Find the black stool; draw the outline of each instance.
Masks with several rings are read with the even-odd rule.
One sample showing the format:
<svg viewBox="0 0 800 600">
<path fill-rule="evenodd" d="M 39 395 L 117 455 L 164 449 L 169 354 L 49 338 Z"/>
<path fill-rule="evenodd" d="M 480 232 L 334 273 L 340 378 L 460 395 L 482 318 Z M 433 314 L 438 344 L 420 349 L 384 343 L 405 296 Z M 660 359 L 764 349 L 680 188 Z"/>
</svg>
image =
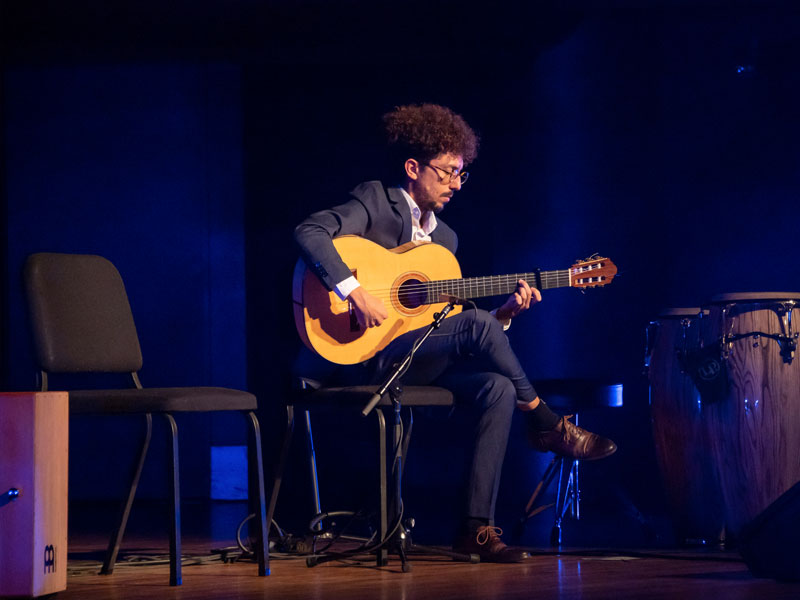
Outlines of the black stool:
<svg viewBox="0 0 800 600">
<path fill-rule="evenodd" d="M 562 538 L 561 524 L 568 511 L 571 517 L 576 520 L 580 520 L 579 460 L 561 456 L 554 456 L 534 490 L 525 508 L 525 513 L 518 523 L 516 538 L 521 538 L 527 519 L 555 505 L 555 520 L 551 531 L 550 542 L 551 546 L 560 546 Z M 587 379 L 552 379 L 535 382 L 535 387 L 540 396 L 546 400 L 548 406 L 558 412 L 574 415 L 573 421 L 575 425 L 579 425 L 579 414 L 588 409 L 608 407 L 619 407 L 623 406 L 622 385 Z M 534 506 L 536 499 L 547 489 L 558 474 L 555 503 Z"/>
</svg>

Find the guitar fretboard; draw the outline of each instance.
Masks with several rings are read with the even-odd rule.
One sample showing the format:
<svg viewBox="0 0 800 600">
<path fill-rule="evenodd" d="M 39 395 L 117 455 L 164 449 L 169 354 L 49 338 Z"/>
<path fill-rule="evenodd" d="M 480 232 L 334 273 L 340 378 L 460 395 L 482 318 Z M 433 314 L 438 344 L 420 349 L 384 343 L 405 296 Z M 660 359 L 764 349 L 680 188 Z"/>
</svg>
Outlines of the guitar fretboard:
<svg viewBox="0 0 800 600">
<path fill-rule="evenodd" d="M 540 289 L 549 289 L 570 286 L 570 274 L 569 269 L 541 272 L 518 273 L 502 275 L 433 281 L 425 283 L 426 297 L 425 304 L 431 304 L 443 301 L 442 297 L 453 296 L 460 299 L 469 299 L 509 294 L 515 290 L 520 279 L 527 281 L 532 287 L 536 285 L 537 279 L 541 279 Z"/>
</svg>

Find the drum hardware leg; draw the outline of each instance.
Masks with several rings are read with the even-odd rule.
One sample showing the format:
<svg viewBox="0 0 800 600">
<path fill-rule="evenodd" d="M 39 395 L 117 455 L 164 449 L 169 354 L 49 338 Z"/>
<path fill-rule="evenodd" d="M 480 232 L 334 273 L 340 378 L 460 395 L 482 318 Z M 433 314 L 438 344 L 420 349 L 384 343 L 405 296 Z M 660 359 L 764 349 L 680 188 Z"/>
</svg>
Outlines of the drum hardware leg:
<svg viewBox="0 0 800 600">
<path fill-rule="evenodd" d="M 561 457 L 558 482 L 556 494 L 555 515 L 555 520 L 551 532 L 550 542 L 552 546 L 560 546 L 562 538 L 561 534 L 562 522 L 568 510 L 572 507 L 574 487 L 573 474 L 574 465 L 577 461 Z"/>
<path fill-rule="evenodd" d="M 655 340 L 660 324 L 656 321 L 651 321 L 645 330 L 645 352 L 643 374 L 645 376 L 649 376 L 651 358 Z"/>
<path fill-rule="evenodd" d="M 689 319 L 681 319 L 680 323 L 681 327 L 681 348 L 676 347 L 676 356 L 678 360 L 678 364 L 680 365 L 680 372 L 685 375 L 689 375 L 689 371 L 686 367 L 686 358 L 690 352 L 688 337 L 688 329 L 693 322 Z"/>
<path fill-rule="evenodd" d="M 562 542 L 561 527 L 561 523 L 560 518 L 556 523 L 551 530 L 550 545 L 554 547 L 560 547 Z"/>
<path fill-rule="evenodd" d="M 735 318 L 728 319 L 731 309 L 736 306 L 732 304 L 729 304 L 722 308 L 722 317 L 723 323 L 727 323 L 728 327 L 728 331 L 724 333 L 720 341 L 720 345 L 721 357 L 725 360 L 727 360 L 733 350 L 733 332 L 735 324 Z"/>
<path fill-rule="evenodd" d="M 538 483 L 529 500 L 525 508 L 523 516 L 519 520 L 514 529 L 513 534 L 513 539 L 517 541 L 521 540 L 524 530 L 526 524 L 529 519 L 552 506 L 556 503 L 551 503 L 540 505 L 534 508 L 534 503 L 542 491 L 547 489 L 558 472 L 564 457 L 554 456 L 547 468 L 542 478 Z"/>
<path fill-rule="evenodd" d="M 686 355 L 688 351 L 688 347 L 687 332 L 690 322 L 688 319 L 681 319 L 680 323 L 681 327 L 681 333 L 682 349 L 678 351 L 679 359 L 681 355 Z M 682 369 L 680 369 L 682 373 L 686 372 Z"/>
<path fill-rule="evenodd" d="M 579 460 L 574 460 L 573 462 L 569 480 L 570 502 L 570 510 L 572 518 L 576 520 L 580 520 L 580 499 L 579 476 Z M 574 422 L 577 427 L 579 423 L 579 415 L 576 413 L 574 417 Z"/>
<path fill-rule="evenodd" d="M 571 507 L 572 517 L 576 520 L 580 520 L 580 499 L 579 474 L 579 467 L 580 461 L 576 460 L 573 465 L 572 484 L 572 498 Z"/>
<path fill-rule="evenodd" d="M 800 333 L 796 333 L 793 335 L 785 335 L 765 333 L 756 331 L 743 334 L 737 334 L 724 336 L 722 342 L 723 346 L 731 347 L 733 342 L 747 338 L 752 337 L 756 340 L 754 347 L 758 347 L 758 338 L 765 337 L 774 340 L 779 344 L 780 350 L 780 354 L 783 359 L 784 363 L 791 364 L 796 350 Z"/>
<path fill-rule="evenodd" d="M 785 336 L 785 340 L 783 343 L 779 341 L 781 348 L 781 355 L 785 363 L 790 364 L 795 352 L 797 348 L 797 341 L 800 333 L 792 333 L 792 315 L 796 302 L 790 301 L 781 305 L 781 309 L 777 312 L 782 316 Z"/>
<path fill-rule="evenodd" d="M 795 336 L 783 336 L 783 338 L 778 340 L 781 349 L 780 353 L 785 363 L 790 364 L 794 357 L 794 354 L 797 349 L 798 332 L 793 335 Z"/>
</svg>

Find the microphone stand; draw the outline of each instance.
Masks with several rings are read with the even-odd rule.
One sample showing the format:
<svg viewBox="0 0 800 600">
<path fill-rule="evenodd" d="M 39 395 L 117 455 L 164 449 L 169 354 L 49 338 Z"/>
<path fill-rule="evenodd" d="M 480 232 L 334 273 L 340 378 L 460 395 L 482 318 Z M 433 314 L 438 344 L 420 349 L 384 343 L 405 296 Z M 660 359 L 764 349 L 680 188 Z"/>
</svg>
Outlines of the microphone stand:
<svg viewBox="0 0 800 600">
<path fill-rule="evenodd" d="M 402 480 L 403 466 L 410 430 L 403 436 L 403 427 L 401 413 L 402 386 L 397 382 L 410 365 L 417 350 L 441 324 L 444 319 L 459 301 L 457 297 L 448 296 L 444 299 L 448 304 L 439 312 L 434 313 L 434 319 L 425 331 L 415 342 L 402 361 L 394 365 L 393 369 L 362 410 L 362 415 L 367 416 L 380 401 L 384 394 L 388 392 L 391 398 L 394 410 L 394 484 L 393 519 L 389 522 L 402 520 Z M 407 551 L 413 548 L 407 529 L 401 522 L 397 522 L 388 538 L 380 542 L 377 551 L 382 552 L 381 547 L 392 546 L 399 554 L 403 572 L 410 572 L 411 566 L 407 559 Z M 477 555 L 465 555 L 438 549 L 427 549 L 431 552 L 446 555 L 458 560 L 475 563 L 479 561 Z M 409 527 L 413 527 L 413 518 L 410 523 Z"/>
<path fill-rule="evenodd" d="M 414 344 L 401 363 L 396 364 L 395 367 L 384 382 L 379 388 L 362 410 L 362 415 L 366 417 L 374 408 L 386 392 L 389 391 L 394 403 L 399 402 L 399 396 L 402 390 L 398 390 L 399 386 L 392 388 L 392 386 L 395 382 L 409 367 L 414 355 L 420 346 L 425 342 L 435 329 L 438 329 L 444 319 L 452 310 L 459 300 L 454 297 L 449 297 L 447 305 L 439 312 L 434 313 L 434 319 L 423 334 Z"/>
</svg>

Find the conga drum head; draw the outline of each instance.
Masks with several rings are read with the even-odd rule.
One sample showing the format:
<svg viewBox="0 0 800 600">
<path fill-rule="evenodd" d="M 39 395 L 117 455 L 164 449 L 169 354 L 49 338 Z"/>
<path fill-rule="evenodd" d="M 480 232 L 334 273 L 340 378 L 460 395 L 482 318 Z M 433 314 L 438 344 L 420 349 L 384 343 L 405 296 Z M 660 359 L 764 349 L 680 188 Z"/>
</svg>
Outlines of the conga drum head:
<svg viewBox="0 0 800 600">
<path fill-rule="evenodd" d="M 658 315 L 658 320 L 677 318 L 675 319 L 686 318 L 690 318 L 692 319 L 698 317 L 702 309 L 698 307 L 692 308 L 666 308 L 661 310 Z M 707 310 L 703 311 L 707 314 Z"/>
<path fill-rule="evenodd" d="M 742 292 L 738 293 L 729 293 L 717 295 L 711 298 L 710 304 L 745 303 L 761 303 L 785 300 L 800 302 L 800 292 Z"/>
<path fill-rule="evenodd" d="M 800 361 L 793 357 L 799 328 L 800 293 L 780 292 L 748 292 L 715 296 L 708 305 L 709 313 L 702 332 L 704 346 L 718 346 L 727 374 L 728 388 L 725 400 L 708 405 L 706 414 L 713 441 L 712 448 L 719 473 L 726 510 L 726 530 L 735 536 L 743 527 L 800 479 L 800 378 Z"/>
</svg>

